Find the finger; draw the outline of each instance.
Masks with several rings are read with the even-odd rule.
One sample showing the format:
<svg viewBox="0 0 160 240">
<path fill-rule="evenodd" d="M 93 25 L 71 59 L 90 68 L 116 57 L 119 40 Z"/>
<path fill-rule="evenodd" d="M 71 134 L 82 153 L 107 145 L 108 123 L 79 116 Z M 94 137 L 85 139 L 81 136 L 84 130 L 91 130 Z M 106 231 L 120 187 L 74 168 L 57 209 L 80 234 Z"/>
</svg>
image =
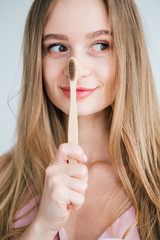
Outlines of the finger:
<svg viewBox="0 0 160 240">
<path fill-rule="evenodd" d="M 88 180 L 88 170 L 87 166 L 86 166 L 82 164 L 75 164 L 71 166 L 70 164 L 69 164 L 65 166 L 65 171 L 66 175 L 71 177 L 78 178 L 82 179 L 87 182 Z"/>
<path fill-rule="evenodd" d="M 55 156 L 54 161 L 57 162 L 67 163 L 67 160 L 70 158 L 74 159 L 80 162 L 85 162 L 87 157 L 86 156 L 84 153 L 83 149 L 78 145 L 74 144 L 64 143 L 65 144 L 61 144 L 58 149 Z"/>
<path fill-rule="evenodd" d="M 82 206 L 85 200 L 85 197 L 81 194 L 72 190 L 68 189 L 68 192 L 70 203 L 69 205 L 72 206 L 72 209 L 77 210 L 79 210 Z"/>
<path fill-rule="evenodd" d="M 83 181 L 79 179 L 68 177 L 69 178 L 65 179 L 65 185 L 72 190 L 80 193 L 83 194 L 86 192 L 88 186 L 87 182 Z"/>
</svg>

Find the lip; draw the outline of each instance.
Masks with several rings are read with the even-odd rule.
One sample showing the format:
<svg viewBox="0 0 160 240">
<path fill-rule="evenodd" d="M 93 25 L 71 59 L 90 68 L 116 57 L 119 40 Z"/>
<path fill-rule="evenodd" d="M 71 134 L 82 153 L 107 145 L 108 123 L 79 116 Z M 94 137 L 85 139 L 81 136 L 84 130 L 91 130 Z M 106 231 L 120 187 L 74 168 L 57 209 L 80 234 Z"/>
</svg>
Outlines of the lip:
<svg viewBox="0 0 160 240">
<path fill-rule="evenodd" d="M 94 88 L 80 87 L 77 87 L 76 90 L 76 97 L 77 99 L 81 99 L 86 97 L 92 94 L 97 88 L 98 87 Z M 70 86 L 64 86 L 66 87 L 61 87 L 62 90 L 65 95 L 70 98 Z"/>
</svg>

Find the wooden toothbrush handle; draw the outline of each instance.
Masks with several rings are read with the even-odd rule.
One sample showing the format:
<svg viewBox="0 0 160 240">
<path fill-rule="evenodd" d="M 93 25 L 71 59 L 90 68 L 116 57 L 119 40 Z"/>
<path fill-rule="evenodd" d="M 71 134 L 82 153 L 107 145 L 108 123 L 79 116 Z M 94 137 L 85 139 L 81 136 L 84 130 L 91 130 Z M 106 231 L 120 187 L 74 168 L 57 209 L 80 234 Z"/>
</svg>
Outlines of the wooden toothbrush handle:
<svg viewBox="0 0 160 240">
<path fill-rule="evenodd" d="M 70 94 L 71 98 L 70 96 L 70 112 L 69 116 L 68 133 L 68 142 L 74 144 L 78 144 L 78 123 L 77 114 L 76 97 L 76 81 L 70 81 L 70 92 L 71 90 Z M 69 163 L 77 163 L 77 160 L 73 159 L 69 159 Z"/>
</svg>

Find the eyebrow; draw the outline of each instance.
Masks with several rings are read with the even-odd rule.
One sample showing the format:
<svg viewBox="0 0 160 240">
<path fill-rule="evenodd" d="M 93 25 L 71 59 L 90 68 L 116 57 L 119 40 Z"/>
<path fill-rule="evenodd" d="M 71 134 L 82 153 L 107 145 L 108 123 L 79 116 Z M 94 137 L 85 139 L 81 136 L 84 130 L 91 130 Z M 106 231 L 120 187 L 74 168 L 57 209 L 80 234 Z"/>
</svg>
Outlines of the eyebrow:
<svg viewBox="0 0 160 240">
<path fill-rule="evenodd" d="M 108 30 L 103 29 L 101 30 L 100 30 L 93 32 L 87 34 L 86 37 L 88 39 L 89 39 L 103 35 L 113 36 L 112 35 L 112 33 Z M 42 41 L 43 39 L 43 42 L 48 39 L 53 39 L 62 40 L 66 40 L 67 42 L 68 38 L 66 35 L 61 34 L 57 34 L 51 33 L 53 34 L 48 34 L 44 36 L 43 35 Z"/>
</svg>

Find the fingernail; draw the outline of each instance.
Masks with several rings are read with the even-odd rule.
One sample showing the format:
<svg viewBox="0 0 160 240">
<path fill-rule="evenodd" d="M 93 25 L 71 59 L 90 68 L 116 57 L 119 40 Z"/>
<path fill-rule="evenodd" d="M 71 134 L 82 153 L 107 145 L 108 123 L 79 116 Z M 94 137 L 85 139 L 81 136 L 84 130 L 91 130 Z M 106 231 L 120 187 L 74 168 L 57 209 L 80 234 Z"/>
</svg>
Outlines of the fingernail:
<svg viewBox="0 0 160 240">
<path fill-rule="evenodd" d="M 87 156 L 84 154 L 83 156 L 84 162 L 87 162 L 88 160 Z"/>
</svg>

